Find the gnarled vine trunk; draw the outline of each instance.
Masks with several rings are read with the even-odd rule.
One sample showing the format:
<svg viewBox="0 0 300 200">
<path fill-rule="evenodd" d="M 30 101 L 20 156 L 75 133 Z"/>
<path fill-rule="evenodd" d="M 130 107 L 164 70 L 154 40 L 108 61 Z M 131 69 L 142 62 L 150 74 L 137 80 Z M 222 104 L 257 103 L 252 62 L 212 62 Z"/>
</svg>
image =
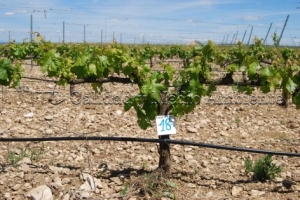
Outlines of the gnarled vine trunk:
<svg viewBox="0 0 300 200">
<path fill-rule="evenodd" d="M 160 143 L 159 146 L 159 164 L 158 168 L 162 170 L 167 177 L 170 176 L 171 168 L 171 160 L 170 149 L 170 145 L 167 143 Z M 162 92 L 161 94 L 161 98 L 159 115 L 168 115 L 168 104 L 167 97 L 166 93 Z M 159 139 L 170 139 L 169 135 L 162 135 L 164 136 L 159 136 Z"/>
</svg>

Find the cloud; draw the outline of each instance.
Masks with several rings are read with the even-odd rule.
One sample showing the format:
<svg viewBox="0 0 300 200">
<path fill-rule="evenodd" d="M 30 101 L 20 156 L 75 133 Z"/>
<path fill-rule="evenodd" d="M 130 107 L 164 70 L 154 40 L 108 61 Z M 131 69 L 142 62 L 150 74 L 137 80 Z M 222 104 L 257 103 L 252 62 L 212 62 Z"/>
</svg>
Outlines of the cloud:
<svg viewBox="0 0 300 200">
<path fill-rule="evenodd" d="M 7 12 L 4 14 L 10 16 L 16 14 L 13 12 Z"/>
<path fill-rule="evenodd" d="M 25 10 L 14 10 L 15 13 L 27 13 L 29 11 Z"/>
<path fill-rule="evenodd" d="M 250 21 L 258 21 L 266 19 L 264 17 L 252 16 L 247 16 L 243 18 L 245 19 L 243 20 Z"/>
</svg>

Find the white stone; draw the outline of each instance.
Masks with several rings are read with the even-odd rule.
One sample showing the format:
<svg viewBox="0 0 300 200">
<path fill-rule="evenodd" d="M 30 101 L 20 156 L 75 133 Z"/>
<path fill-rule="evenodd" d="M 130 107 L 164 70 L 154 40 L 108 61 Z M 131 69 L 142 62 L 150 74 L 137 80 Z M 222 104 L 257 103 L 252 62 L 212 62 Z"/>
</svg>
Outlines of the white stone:
<svg viewBox="0 0 300 200">
<path fill-rule="evenodd" d="M 251 191 L 251 196 L 260 196 L 264 194 L 266 193 L 264 191 L 252 190 Z"/>
<path fill-rule="evenodd" d="M 233 186 L 232 191 L 232 195 L 235 196 L 239 195 L 242 190 L 243 192 L 243 187 L 237 186 Z"/>
<path fill-rule="evenodd" d="M 188 127 L 187 130 L 188 133 L 197 133 L 197 129 L 190 127 Z"/>
<path fill-rule="evenodd" d="M 27 192 L 25 196 L 31 198 L 33 200 L 53 200 L 53 198 L 52 193 L 50 188 L 45 185 L 40 185 L 42 186 L 39 186 L 33 189 L 28 192 Z"/>
<path fill-rule="evenodd" d="M 23 115 L 25 116 L 23 117 L 28 118 L 32 118 L 34 115 L 35 114 L 31 112 Z"/>
<path fill-rule="evenodd" d="M 117 115 L 121 115 L 122 113 L 122 111 L 121 110 L 117 110 L 116 113 Z"/>
</svg>

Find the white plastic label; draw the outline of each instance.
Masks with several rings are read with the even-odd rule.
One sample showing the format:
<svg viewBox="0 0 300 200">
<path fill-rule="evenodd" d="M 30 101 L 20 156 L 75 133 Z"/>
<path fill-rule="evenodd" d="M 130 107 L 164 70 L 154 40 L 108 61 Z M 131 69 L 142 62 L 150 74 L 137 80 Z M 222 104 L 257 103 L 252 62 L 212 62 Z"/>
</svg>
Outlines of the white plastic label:
<svg viewBox="0 0 300 200">
<path fill-rule="evenodd" d="M 158 135 L 167 135 L 176 134 L 175 121 L 174 117 L 169 115 L 167 116 L 157 116 L 156 119 L 157 131 Z"/>
</svg>

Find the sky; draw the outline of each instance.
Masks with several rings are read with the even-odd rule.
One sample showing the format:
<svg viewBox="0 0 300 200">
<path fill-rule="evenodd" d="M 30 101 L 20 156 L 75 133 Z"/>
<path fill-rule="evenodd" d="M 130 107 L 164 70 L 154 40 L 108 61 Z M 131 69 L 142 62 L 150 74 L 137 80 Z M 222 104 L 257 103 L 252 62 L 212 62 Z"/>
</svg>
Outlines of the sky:
<svg viewBox="0 0 300 200">
<path fill-rule="evenodd" d="M 280 44 L 285 45 L 300 46 L 300 0 L 175 0 L 105 0 L 0 0 L 0 42 L 7 42 L 11 39 L 21 43 L 24 39 L 30 40 L 31 24 L 33 32 L 39 32 L 47 41 L 56 42 L 75 42 L 111 42 L 113 38 L 120 43 L 126 43 L 139 44 L 143 43 L 158 44 L 187 44 L 195 40 L 205 43 L 210 40 L 217 44 L 229 44 L 241 41 L 245 44 L 253 42 L 254 37 L 265 40 L 268 45 L 273 45 L 272 35 L 276 32 L 280 36 L 287 18 L 288 20 Z M 267 39 L 266 36 L 270 27 Z"/>
</svg>

